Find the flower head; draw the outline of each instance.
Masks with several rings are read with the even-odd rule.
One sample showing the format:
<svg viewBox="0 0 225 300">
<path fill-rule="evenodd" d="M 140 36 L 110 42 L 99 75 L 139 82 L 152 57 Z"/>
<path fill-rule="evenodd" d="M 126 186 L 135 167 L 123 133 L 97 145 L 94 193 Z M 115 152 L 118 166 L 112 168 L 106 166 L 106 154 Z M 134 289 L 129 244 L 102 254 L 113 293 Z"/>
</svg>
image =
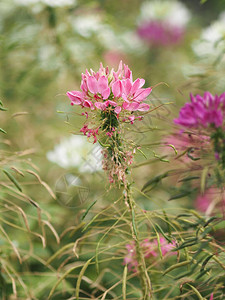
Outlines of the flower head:
<svg viewBox="0 0 225 300">
<path fill-rule="evenodd" d="M 176 44 L 181 41 L 184 35 L 186 25 L 190 17 L 190 14 L 186 7 L 181 3 L 176 1 L 162 1 L 158 1 L 144 2 L 141 7 L 141 14 L 139 18 L 139 23 L 137 32 L 140 38 L 144 40 L 154 46 L 166 46 Z"/>
<path fill-rule="evenodd" d="M 155 46 L 166 46 L 176 44 L 182 39 L 184 34 L 184 30 L 176 25 L 171 25 L 171 24 L 164 21 L 152 20 L 154 21 L 149 21 L 144 23 L 139 26 L 137 32 L 140 38 L 150 43 Z"/>
<path fill-rule="evenodd" d="M 137 111 L 149 111 L 149 104 L 143 102 L 151 92 L 152 88 L 143 88 L 145 80 L 139 78 L 133 81 L 132 73 L 128 66 L 120 62 L 117 72 L 113 69 L 110 71 L 108 67 L 104 68 L 102 64 L 97 72 L 86 70 L 85 74 L 82 74 L 81 89 L 80 91 L 68 91 L 67 95 L 71 101 L 71 105 L 78 105 L 86 110 L 86 116 L 90 115 L 87 111 L 91 112 L 95 119 L 103 123 L 94 128 L 90 127 L 86 124 L 84 126 L 81 130 L 85 135 L 94 137 L 94 142 L 96 142 L 100 129 L 105 132 L 106 135 L 110 137 L 115 128 L 118 128 L 119 122 L 129 122 L 133 123 L 137 117 L 133 113 Z"/>
<path fill-rule="evenodd" d="M 225 93 L 221 94 L 220 96 L 216 95 L 214 96 L 208 92 L 205 92 L 203 97 L 199 95 L 193 96 L 192 94 L 190 95 L 191 101 L 190 103 L 186 103 L 180 110 L 179 118 L 175 119 L 174 123 L 184 126 L 182 127 L 195 128 L 203 127 L 205 128 L 211 125 L 217 128 L 223 126 L 223 120 L 225 116 Z"/>
</svg>

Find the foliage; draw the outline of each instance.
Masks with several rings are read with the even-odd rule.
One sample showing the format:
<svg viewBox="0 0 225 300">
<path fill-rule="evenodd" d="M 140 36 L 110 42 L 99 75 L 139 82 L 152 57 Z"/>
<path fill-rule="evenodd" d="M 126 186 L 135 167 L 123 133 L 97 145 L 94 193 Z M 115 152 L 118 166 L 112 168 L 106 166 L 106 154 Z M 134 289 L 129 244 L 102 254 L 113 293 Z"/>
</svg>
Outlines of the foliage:
<svg viewBox="0 0 225 300">
<path fill-rule="evenodd" d="M 224 281 L 225 258 L 224 243 L 224 135 L 223 118 L 216 128 L 206 122 L 207 128 L 180 127 L 172 121 L 179 116 L 178 109 L 189 101 L 189 93 L 203 95 L 208 90 L 212 95 L 224 93 L 224 31 L 220 31 L 225 7 L 224 1 L 180 1 L 180 7 L 187 4 L 190 18 L 182 29 L 182 35 L 176 43 L 156 44 L 138 36 L 137 31 L 143 19 L 143 7 L 149 7 L 142 1 L 100 1 L 51 1 L 2 0 L 0 4 L 0 99 L 1 122 L 0 127 L 0 211 L 0 258 L 1 264 L 0 287 L 0 299 L 172 299 L 224 299 L 225 290 Z M 121 59 L 132 68 L 134 78 L 145 78 L 145 88 L 152 86 L 152 92 L 146 101 L 150 106 L 141 112 L 141 121 L 137 120 L 138 112 L 134 110 L 126 111 L 127 119 L 120 128 L 121 120 L 113 110 L 113 104 L 107 103 L 108 110 L 91 111 L 91 124 L 102 126 L 101 130 L 110 134 L 100 136 L 96 144 L 88 143 L 80 132 L 84 122 L 82 106 L 70 106 L 66 92 L 79 90 L 81 74 L 86 68 L 96 70 L 100 62 L 116 70 Z M 124 181 L 113 171 L 113 181 L 108 181 L 109 171 L 122 161 L 132 162 L 124 167 Z M 216 42 L 205 34 L 211 31 L 219 33 Z M 101 170 L 102 150 L 104 155 L 104 168 L 108 174 Z M 116 89 L 109 96 L 111 103 L 117 94 Z M 71 133 L 81 135 L 76 139 L 71 139 Z M 169 30 L 164 23 L 159 30 Z M 128 151 L 133 150 L 130 161 Z M 130 268 L 130 263 L 138 268 Z M 149 24 L 156 24 L 154 19 Z"/>
</svg>

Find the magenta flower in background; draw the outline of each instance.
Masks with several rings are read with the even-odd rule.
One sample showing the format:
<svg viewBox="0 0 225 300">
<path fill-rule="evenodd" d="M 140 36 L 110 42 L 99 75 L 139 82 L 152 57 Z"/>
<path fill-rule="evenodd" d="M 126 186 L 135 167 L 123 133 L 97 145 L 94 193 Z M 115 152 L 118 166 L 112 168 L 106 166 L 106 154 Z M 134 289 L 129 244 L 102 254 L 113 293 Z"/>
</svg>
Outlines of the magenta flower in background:
<svg viewBox="0 0 225 300">
<path fill-rule="evenodd" d="M 198 95 L 194 96 L 191 93 L 190 96 L 191 102 L 184 105 L 181 109 L 179 114 L 179 118 L 174 119 L 174 123 L 190 128 L 197 128 L 201 127 L 205 128 L 211 125 L 215 126 L 217 128 L 223 126 L 223 120 L 225 116 L 225 93 L 221 94 L 220 96 L 216 95 L 214 96 L 208 92 L 205 92 L 203 96 Z"/>
<path fill-rule="evenodd" d="M 159 47 L 160 46 L 164 47 L 177 44 L 182 41 L 186 31 L 187 24 L 190 19 L 190 12 L 184 4 L 179 1 L 173 0 L 158 0 L 156 1 L 146 1 L 141 4 L 140 10 L 140 14 L 138 18 L 138 24 L 137 33 L 140 38 L 146 42 L 151 46 Z"/>
<path fill-rule="evenodd" d="M 211 293 L 209 300 L 213 300 L 214 296 L 214 295 L 215 294 Z"/>
<path fill-rule="evenodd" d="M 224 211 L 225 205 L 225 193 L 223 192 L 219 189 L 215 187 L 211 187 L 204 192 L 204 194 L 199 194 L 196 199 L 194 204 L 195 208 L 201 212 L 205 213 L 209 215 L 216 210 Z"/>
<path fill-rule="evenodd" d="M 182 130 L 178 131 L 173 134 L 166 136 L 163 141 L 163 153 L 167 154 L 171 152 L 173 155 L 174 153 L 174 149 L 170 146 L 173 145 L 177 151 L 181 153 L 190 149 L 193 157 L 197 157 L 201 156 L 201 151 L 203 150 L 205 151 L 211 147 L 210 141 L 210 137 L 205 135 L 197 134 L 193 132 L 186 132 Z M 186 162 L 190 161 L 190 156 L 189 158 L 188 153 L 184 154 L 178 159 Z"/>
<path fill-rule="evenodd" d="M 71 105 L 78 105 L 86 110 L 84 114 L 87 120 L 81 131 L 90 138 L 91 135 L 94 139 L 94 144 L 97 140 L 97 136 L 101 128 L 101 124 L 95 127 L 99 120 L 103 121 L 102 112 L 104 112 L 104 116 L 111 114 L 119 121 L 133 123 L 135 119 L 141 119 L 137 116 L 132 113 L 139 111 L 148 111 L 150 106 L 144 102 L 151 92 L 152 88 L 143 88 L 146 80 L 139 78 L 133 81 L 131 70 L 125 64 L 123 65 L 121 60 L 118 70 L 115 72 L 113 68 L 110 72 L 108 67 L 104 68 L 101 63 L 100 68 L 97 72 L 86 70 L 85 74 L 82 74 L 81 91 L 68 91 L 67 95 L 71 101 Z M 96 121 L 94 125 L 89 122 L 90 113 Z M 111 137 L 115 128 L 114 127 L 110 131 L 106 132 L 107 136 Z M 91 127 L 88 126 L 88 121 L 91 125 Z"/>
<path fill-rule="evenodd" d="M 129 272 L 130 271 L 137 272 L 138 270 L 138 265 L 135 248 L 135 243 L 133 240 L 131 243 L 126 245 L 127 253 L 125 257 L 124 256 L 124 260 L 123 265 L 127 264 Z M 158 243 L 157 238 L 152 241 L 148 239 L 144 239 L 141 243 L 141 247 L 143 252 L 144 258 L 147 259 L 153 258 L 159 256 Z M 160 237 L 160 244 L 162 255 L 165 256 L 166 254 L 171 255 L 176 255 L 177 253 L 176 251 L 172 251 L 176 246 L 176 244 L 174 240 L 172 243 L 168 243 L 168 242 L 164 237 Z"/>
<path fill-rule="evenodd" d="M 179 27 L 180 26 L 170 24 L 170 23 L 159 20 L 153 20 L 148 22 L 147 22 L 140 25 L 137 30 L 138 35 L 140 38 L 154 46 L 167 46 L 177 44 L 183 39 L 184 33 L 184 29 Z"/>
</svg>

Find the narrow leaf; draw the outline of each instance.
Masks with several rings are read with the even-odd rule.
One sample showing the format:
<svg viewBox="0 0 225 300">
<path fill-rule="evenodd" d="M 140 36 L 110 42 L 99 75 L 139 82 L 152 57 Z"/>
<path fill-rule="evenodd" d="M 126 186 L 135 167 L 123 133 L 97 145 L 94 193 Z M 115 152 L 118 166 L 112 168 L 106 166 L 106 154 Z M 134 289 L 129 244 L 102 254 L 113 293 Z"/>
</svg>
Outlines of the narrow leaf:
<svg viewBox="0 0 225 300">
<path fill-rule="evenodd" d="M 3 169 L 3 171 L 5 174 L 10 180 L 17 188 L 21 193 L 22 191 L 22 189 L 20 185 L 17 181 L 12 174 L 10 174 L 7 170 Z"/>
<path fill-rule="evenodd" d="M 79 293 L 81 281 L 84 274 L 86 270 L 92 259 L 92 258 L 88 260 L 84 265 L 81 271 L 77 280 L 76 289 L 76 293 L 75 291 L 76 295 L 76 299 L 79 300 Z"/>
</svg>

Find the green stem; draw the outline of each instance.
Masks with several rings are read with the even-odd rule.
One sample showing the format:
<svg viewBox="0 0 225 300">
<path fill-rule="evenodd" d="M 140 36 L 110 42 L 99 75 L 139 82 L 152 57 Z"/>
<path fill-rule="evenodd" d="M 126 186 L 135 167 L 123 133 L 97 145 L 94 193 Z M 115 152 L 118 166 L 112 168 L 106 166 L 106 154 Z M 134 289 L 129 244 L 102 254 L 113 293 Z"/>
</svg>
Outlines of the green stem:
<svg viewBox="0 0 225 300">
<path fill-rule="evenodd" d="M 136 225 L 136 219 L 134 207 L 135 207 L 135 203 L 132 197 L 131 196 L 130 187 L 129 184 L 126 190 L 126 201 L 129 205 L 132 222 L 132 226 L 131 231 L 132 229 L 132 235 L 135 242 L 135 247 L 138 264 L 139 277 L 142 289 L 143 299 L 144 300 L 148 300 L 152 299 L 152 290 L 151 281 L 148 274 L 146 267 L 145 261 L 142 250 L 141 248 Z"/>
<path fill-rule="evenodd" d="M 138 274 L 140 282 L 142 288 L 143 300 L 148 300 L 152 299 L 152 288 L 150 279 L 146 268 L 144 256 L 141 248 L 136 225 L 135 207 L 135 203 L 132 197 L 130 187 L 128 180 L 126 182 L 122 182 L 122 185 L 124 185 L 125 191 L 125 203 L 129 206 L 132 223 L 132 228 L 131 226 L 132 234 L 133 238 L 135 242 L 135 248 L 137 257 L 138 265 Z M 111 158 L 117 152 L 118 156 L 115 155 L 120 162 L 122 162 L 123 158 L 120 153 L 123 153 L 123 149 L 122 142 L 118 133 L 116 132 L 109 143 L 107 150 Z M 103 126 L 104 130 L 110 131 L 112 127 L 117 128 L 119 127 L 119 123 L 116 116 L 114 112 L 106 113 L 108 112 L 102 112 L 102 120 L 105 120 Z M 114 163 L 117 164 L 117 162 L 115 159 Z"/>
</svg>

